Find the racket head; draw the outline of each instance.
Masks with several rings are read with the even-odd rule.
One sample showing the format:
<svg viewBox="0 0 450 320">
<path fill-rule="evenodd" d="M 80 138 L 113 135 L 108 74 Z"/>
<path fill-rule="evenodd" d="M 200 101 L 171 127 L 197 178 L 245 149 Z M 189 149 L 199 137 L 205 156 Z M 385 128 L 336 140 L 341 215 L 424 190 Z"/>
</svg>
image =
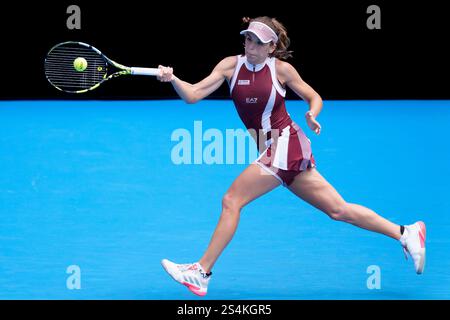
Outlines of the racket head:
<svg viewBox="0 0 450 320">
<path fill-rule="evenodd" d="M 56 45 L 49 50 L 44 63 L 46 77 L 50 84 L 59 90 L 70 93 L 83 93 L 97 88 L 100 84 L 114 76 L 131 73 L 129 69 L 110 60 L 97 49 L 90 45 L 82 42 L 68 41 Z M 74 62 L 76 58 L 82 58 L 86 60 L 87 66 L 84 70 L 78 71 L 75 69 Z M 112 74 L 108 74 L 111 68 L 111 65 L 120 70 Z"/>
</svg>

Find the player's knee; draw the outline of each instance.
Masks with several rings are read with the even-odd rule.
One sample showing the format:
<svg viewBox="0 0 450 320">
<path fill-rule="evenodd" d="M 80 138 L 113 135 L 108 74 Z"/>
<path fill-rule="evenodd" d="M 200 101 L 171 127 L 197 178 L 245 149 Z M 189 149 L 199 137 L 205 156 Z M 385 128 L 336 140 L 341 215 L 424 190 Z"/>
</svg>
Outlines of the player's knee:
<svg viewBox="0 0 450 320">
<path fill-rule="evenodd" d="M 348 205 L 345 203 L 337 203 L 329 208 L 326 212 L 331 219 L 338 221 L 346 221 L 348 218 Z"/>
<path fill-rule="evenodd" d="M 240 210 L 242 206 L 239 200 L 239 196 L 234 193 L 229 191 L 223 196 L 222 201 L 222 207 L 224 212 L 235 212 Z"/>
</svg>

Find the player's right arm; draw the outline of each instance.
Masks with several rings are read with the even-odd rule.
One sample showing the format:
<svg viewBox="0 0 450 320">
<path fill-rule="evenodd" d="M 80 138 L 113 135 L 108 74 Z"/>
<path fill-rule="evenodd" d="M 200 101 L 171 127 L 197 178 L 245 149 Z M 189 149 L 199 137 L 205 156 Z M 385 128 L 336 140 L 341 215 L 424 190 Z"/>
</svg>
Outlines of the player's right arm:
<svg viewBox="0 0 450 320">
<path fill-rule="evenodd" d="M 180 79 L 173 74 L 173 69 L 168 67 L 158 66 L 161 70 L 161 74 L 157 79 L 163 82 L 171 82 L 178 95 L 187 103 L 194 103 L 208 96 L 221 86 L 225 79 L 230 80 L 233 74 L 237 61 L 237 57 L 233 56 L 224 59 L 217 64 L 209 76 L 208 76 L 199 82 L 194 84 L 189 83 Z"/>
</svg>

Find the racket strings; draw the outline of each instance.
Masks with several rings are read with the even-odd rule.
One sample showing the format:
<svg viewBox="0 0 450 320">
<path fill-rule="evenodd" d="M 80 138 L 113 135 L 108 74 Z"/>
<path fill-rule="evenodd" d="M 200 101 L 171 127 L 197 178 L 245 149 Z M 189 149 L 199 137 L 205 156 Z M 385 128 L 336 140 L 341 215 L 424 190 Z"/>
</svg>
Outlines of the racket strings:
<svg viewBox="0 0 450 320">
<path fill-rule="evenodd" d="M 77 43 L 66 43 L 58 46 L 52 49 L 47 56 L 45 63 L 45 73 L 51 84 L 61 90 L 69 92 L 75 92 L 89 89 L 101 83 L 105 77 L 107 72 L 107 64 L 103 57 L 92 48 L 83 46 Z M 74 66 L 74 61 L 78 58 L 84 58 L 87 62 L 87 66 L 85 70 L 81 71 L 77 71 Z"/>
</svg>

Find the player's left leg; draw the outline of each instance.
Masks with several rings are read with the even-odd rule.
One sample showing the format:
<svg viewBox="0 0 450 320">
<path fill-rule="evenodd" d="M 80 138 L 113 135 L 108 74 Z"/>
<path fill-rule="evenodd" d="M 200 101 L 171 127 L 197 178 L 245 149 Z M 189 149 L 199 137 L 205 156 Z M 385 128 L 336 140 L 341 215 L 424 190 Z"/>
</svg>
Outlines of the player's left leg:
<svg viewBox="0 0 450 320">
<path fill-rule="evenodd" d="M 292 192 L 302 199 L 325 213 L 332 219 L 350 223 L 364 229 L 386 235 L 400 241 L 405 251 L 409 253 L 413 259 L 416 271 L 419 274 L 423 272 L 425 261 L 425 238 L 426 232 L 424 223 L 420 221 L 404 227 L 404 232 L 402 236 L 400 226 L 382 217 L 373 211 L 361 205 L 346 202 L 333 187 L 332 185 L 325 180 L 315 168 L 311 168 L 304 171 L 297 175 L 292 183 L 288 187 Z"/>
<path fill-rule="evenodd" d="M 346 202 L 336 190 L 320 174 L 316 168 L 312 168 L 304 171 L 297 175 L 292 183 L 288 186 L 289 190 L 305 201 L 327 214 L 332 219 L 349 223 L 365 229 L 379 233 L 384 234 L 397 240 L 401 238 L 400 226 L 391 222 L 375 213 L 375 212 L 363 206 Z"/>
</svg>

